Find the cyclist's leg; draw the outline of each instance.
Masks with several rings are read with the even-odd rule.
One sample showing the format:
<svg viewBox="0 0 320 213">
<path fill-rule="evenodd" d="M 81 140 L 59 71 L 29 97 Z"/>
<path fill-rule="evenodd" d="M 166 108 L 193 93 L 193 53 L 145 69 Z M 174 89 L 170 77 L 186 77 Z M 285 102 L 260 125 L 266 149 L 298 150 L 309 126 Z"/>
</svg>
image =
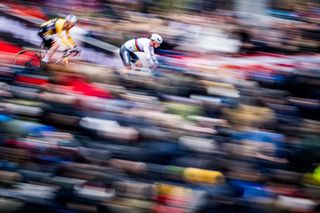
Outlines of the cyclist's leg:
<svg viewBox="0 0 320 213">
<path fill-rule="evenodd" d="M 142 64 L 139 58 L 135 53 L 131 53 L 131 55 L 130 55 L 132 59 L 131 58 L 131 62 L 135 65 L 135 67 L 141 68 L 142 66 Z"/>
<path fill-rule="evenodd" d="M 46 37 L 45 32 L 44 30 L 40 28 L 38 34 L 41 38 L 42 38 L 45 49 L 49 49 L 48 50 L 42 60 L 42 61 L 46 63 L 49 62 L 53 54 L 58 50 L 59 46 L 59 45 L 55 40 L 53 37 L 47 36 Z"/>
<path fill-rule="evenodd" d="M 125 67 L 124 70 L 125 74 L 126 73 L 130 72 L 131 68 L 131 52 L 124 47 L 126 46 L 122 45 L 120 49 L 120 56 Z"/>
<path fill-rule="evenodd" d="M 59 49 L 59 44 L 56 42 L 52 41 L 52 44 L 47 53 L 43 59 L 42 61 L 46 63 L 49 62 L 54 53 Z"/>
</svg>

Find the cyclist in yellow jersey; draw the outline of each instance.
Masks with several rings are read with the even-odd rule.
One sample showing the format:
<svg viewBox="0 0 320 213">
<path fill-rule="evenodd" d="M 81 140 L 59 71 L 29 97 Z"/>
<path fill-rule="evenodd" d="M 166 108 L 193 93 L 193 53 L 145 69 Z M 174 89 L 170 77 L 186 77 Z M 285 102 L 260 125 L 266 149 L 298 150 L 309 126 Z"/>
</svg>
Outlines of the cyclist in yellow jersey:
<svg viewBox="0 0 320 213">
<path fill-rule="evenodd" d="M 48 52 L 42 60 L 42 62 L 46 63 L 49 62 L 53 54 L 57 51 L 60 46 L 56 41 L 57 37 L 59 37 L 63 45 L 69 50 L 76 53 L 76 54 L 80 53 L 80 51 L 77 47 L 72 38 L 70 35 L 69 31 L 74 27 L 77 21 L 77 17 L 74 15 L 68 15 L 65 19 L 63 18 L 58 18 L 52 19 L 42 24 L 39 29 L 38 34 L 42 39 L 43 41 L 44 46 L 50 50 Z M 63 35 L 64 30 L 66 32 L 66 36 Z"/>
</svg>

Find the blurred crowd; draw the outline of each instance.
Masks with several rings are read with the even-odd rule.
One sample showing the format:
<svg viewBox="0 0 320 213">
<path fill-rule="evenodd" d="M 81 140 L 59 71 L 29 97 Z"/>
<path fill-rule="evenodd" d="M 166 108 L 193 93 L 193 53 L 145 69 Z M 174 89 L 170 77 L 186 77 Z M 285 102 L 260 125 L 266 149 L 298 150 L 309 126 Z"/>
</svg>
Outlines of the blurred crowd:
<svg viewBox="0 0 320 213">
<path fill-rule="evenodd" d="M 42 5 L 47 14 L 58 14 L 71 11 L 77 14 L 81 20 L 79 26 L 88 29 L 91 37 L 117 45 L 129 38 L 155 32 L 163 35 L 165 43 L 159 51 L 161 66 L 153 76 L 147 73 L 137 72 L 125 77 L 115 75 L 111 68 L 87 63 L 75 63 L 68 66 L 49 65 L 44 73 L 30 68 L 0 64 L 0 212 L 151 212 L 166 213 L 209 212 L 234 213 L 305 212 L 311 213 L 320 211 L 320 135 L 320 75 L 319 71 L 320 59 L 318 55 L 290 56 L 286 55 L 238 56 L 244 53 L 265 52 L 288 54 L 293 53 L 316 53 L 318 49 L 318 4 L 303 4 L 295 9 L 295 15 L 289 19 L 271 18 L 251 19 L 227 10 L 219 10 L 215 8 L 218 4 L 187 1 L 192 5 L 185 5 L 184 1 L 172 1 L 171 5 L 153 1 L 71 1 L 66 5 L 61 1 L 33 1 L 32 8 Z M 216 52 L 233 53 L 222 55 Z"/>
<path fill-rule="evenodd" d="M 260 51 L 274 52 L 286 54 L 310 52 L 319 52 L 319 12 L 320 5 L 316 2 L 302 1 L 287 3 L 284 8 L 269 10 L 270 15 L 262 14 L 250 14 L 239 11 L 233 10 L 231 5 L 239 1 L 223 1 L 219 0 L 207 1 L 172 1 L 168 0 L 156 1 L 149 0 L 137 1 L 111 0 L 99 1 L 95 0 L 87 1 L 56 1 L 31 1 L 35 8 L 41 6 L 50 17 L 63 16 L 72 11 L 81 18 L 79 25 L 88 31 L 88 36 L 100 39 L 121 47 L 122 42 L 130 38 L 142 36 L 149 36 L 153 31 L 163 35 L 165 39 L 161 49 L 188 52 L 217 53 L 250 53 Z"/>
<path fill-rule="evenodd" d="M 147 36 L 152 32 L 157 32 L 165 37 L 164 44 L 160 49 L 169 50 L 209 53 L 215 52 L 228 53 L 251 53 L 259 51 L 275 52 L 284 54 L 308 52 L 319 52 L 319 4 L 302 3 L 295 6 L 293 10 L 295 11 L 286 16 L 281 13 L 280 15 L 275 10 L 275 16 L 266 16 L 254 14 L 246 14 L 236 11 L 224 9 L 214 9 L 218 6 L 222 4 L 217 1 L 182 1 L 185 5 L 174 2 L 168 5 L 160 2 L 148 1 L 154 3 L 147 7 L 140 2 L 149 2 L 147 1 L 110 1 L 106 8 L 102 3 L 100 11 L 95 10 L 84 18 L 84 23 L 92 28 L 91 35 L 108 41 L 118 45 L 125 40 L 129 38 L 141 36 Z M 281 15 L 286 17 L 281 19 L 277 17 Z M 181 8 L 188 8 L 188 10 L 181 10 Z"/>
<path fill-rule="evenodd" d="M 170 50 L 179 50 L 185 52 L 201 52 L 208 53 L 212 52 L 233 53 L 237 52 L 244 53 L 250 53 L 260 51 L 283 53 L 319 52 L 319 4 L 313 3 L 303 3 L 295 5 L 291 16 L 288 15 L 285 19 L 278 18 L 277 15 L 271 17 L 254 14 L 244 14 L 240 12 L 226 9 L 215 9 L 223 3 L 216 1 L 179 1 L 168 5 L 160 2 L 150 1 L 110 1 L 107 7 L 100 12 L 94 11 L 88 18 L 89 25 L 94 28 L 93 35 L 95 35 L 118 44 L 129 38 L 140 36 L 148 36 L 150 32 L 157 32 L 165 37 L 165 44 L 160 48 Z M 150 5 L 146 6 L 146 2 L 150 2 Z M 181 10 L 181 8 L 188 8 L 188 10 Z"/>
</svg>

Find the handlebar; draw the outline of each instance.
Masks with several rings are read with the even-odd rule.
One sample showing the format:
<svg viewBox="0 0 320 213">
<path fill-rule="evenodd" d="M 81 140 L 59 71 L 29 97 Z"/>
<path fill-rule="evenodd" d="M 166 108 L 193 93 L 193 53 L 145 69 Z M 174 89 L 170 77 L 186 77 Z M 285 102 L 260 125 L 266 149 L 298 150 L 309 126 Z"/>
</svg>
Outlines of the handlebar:
<svg viewBox="0 0 320 213">
<path fill-rule="evenodd" d="M 67 49 L 63 51 L 65 52 L 64 53 L 62 57 L 64 58 L 69 56 L 74 53 L 75 53 L 75 56 L 79 54 L 80 52 L 81 51 L 77 50 L 72 49 L 74 50 Z"/>
</svg>

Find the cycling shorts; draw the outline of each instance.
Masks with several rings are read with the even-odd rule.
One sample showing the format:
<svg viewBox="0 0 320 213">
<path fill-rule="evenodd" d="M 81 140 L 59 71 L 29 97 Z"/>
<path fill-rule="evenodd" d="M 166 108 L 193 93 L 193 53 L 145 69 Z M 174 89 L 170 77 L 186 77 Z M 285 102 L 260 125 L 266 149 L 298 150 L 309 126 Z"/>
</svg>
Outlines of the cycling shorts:
<svg viewBox="0 0 320 213">
<path fill-rule="evenodd" d="M 139 60 L 138 56 L 133 52 L 129 51 L 125 46 L 124 44 L 123 44 L 120 49 L 120 56 L 122 60 L 124 65 L 127 66 L 128 66 L 132 63 L 130 62 L 134 63 Z"/>
</svg>

